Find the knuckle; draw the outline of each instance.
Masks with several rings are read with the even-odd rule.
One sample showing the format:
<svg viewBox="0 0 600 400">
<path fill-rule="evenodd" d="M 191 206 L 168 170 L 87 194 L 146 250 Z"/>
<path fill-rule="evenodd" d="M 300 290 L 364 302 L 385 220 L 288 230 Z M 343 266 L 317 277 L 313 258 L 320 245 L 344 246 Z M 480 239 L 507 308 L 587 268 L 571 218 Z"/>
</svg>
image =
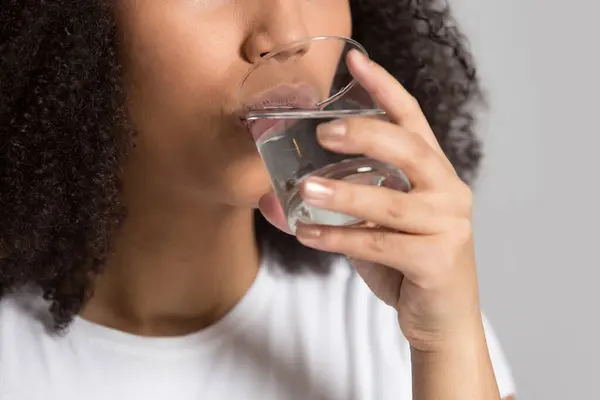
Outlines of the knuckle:
<svg viewBox="0 0 600 400">
<path fill-rule="evenodd" d="M 426 162 L 432 157 L 432 150 L 423 140 L 419 140 L 418 135 L 413 135 L 410 141 L 410 149 L 413 163 L 421 165 Z"/>
<path fill-rule="evenodd" d="M 370 252 L 375 254 L 379 254 L 384 252 L 388 249 L 389 241 L 389 235 L 382 231 L 375 231 L 370 234 L 370 237 L 367 243 L 369 247 Z"/>
<path fill-rule="evenodd" d="M 473 235 L 473 229 L 471 220 L 467 218 L 461 218 L 456 220 L 454 224 L 453 235 L 458 244 L 470 243 L 472 239 Z"/>
<path fill-rule="evenodd" d="M 473 205 L 474 200 L 474 196 L 472 191 L 470 187 L 469 187 L 465 184 L 463 184 L 464 190 L 464 201 L 466 206 L 470 209 Z"/>
<path fill-rule="evenodd" d="M 412 95 L 409 95 L 406 105 L 407 111 L 409 113 L 421 112 L 421 107 L 419 102 L 417 98 Z"/>
<path fill-rule="evenodd" d="M 394 221 L 400 221 L 404 219 L 406 211 L 406 205 L 403 196 L 391 196 L 390 200 L 385 210 L 386 214 L 388 218 Z"/>
<path fill-rule="evenodd" d="M 473 193 L 471 189 L 467 184 L 462 181 L 460 181 L 457 191 L 457 199 L 459 199 L 459 203 L 462 209 L 470 215 L 471 210 L 473 206 L 474 198 Z"/>
<path fill-rule="evenodd" d="M 444 255 L 453 254 L 460 250 L 465 248 L 465 246 L 472 246 L 473 242 L 473 226 L 472 221 L 468 218 L 460 217 L 458 218 L 449 218 L 447 223 L 445 225 L 445 230 L 447 239 L 445 240 L 440 249 L 443 253 L 439 253 L 439 255 Z"/>
</svg>

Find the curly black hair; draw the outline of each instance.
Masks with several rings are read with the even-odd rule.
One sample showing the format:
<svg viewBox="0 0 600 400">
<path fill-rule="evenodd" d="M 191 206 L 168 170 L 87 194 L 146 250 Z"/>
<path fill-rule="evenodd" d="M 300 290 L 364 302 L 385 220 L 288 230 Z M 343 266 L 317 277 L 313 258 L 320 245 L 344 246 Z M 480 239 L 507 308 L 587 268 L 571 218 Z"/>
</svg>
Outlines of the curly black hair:
<svg viewBox="0 0 600 400">
<path fill-rule="evenodd" d="M 95 0 L 3 0 L 0 10 L 0 298 L 7 293 L 26 286 L 38 287 L 50 303 L 57 329 L 67 326 L 91 296 L 94 276 L 100 273 L 104 262 L 111 249 L 111 238 L 126 214 L 120 195 L 119 168 L 128 153 L 133 130 L 128 123 L 119 57 L 119 38 L 110 2 Z M 481 146 L 474 134 L 475 108 L 483 99 L 472 57 L 445 0 L 351 0 L 354 37 L 366 47 L 372 57 L 400 80 L 419 102 L 444 150 L 462 179 L 469 183 L 475 176 L 481 157 Z M 255 223 L 258 242 L 282 261 L 282 265 L 290 272 L 327 270 L 330 256 L 302 247 L 293 237 L 280 233 L 256 213 Z"/>
</svg>

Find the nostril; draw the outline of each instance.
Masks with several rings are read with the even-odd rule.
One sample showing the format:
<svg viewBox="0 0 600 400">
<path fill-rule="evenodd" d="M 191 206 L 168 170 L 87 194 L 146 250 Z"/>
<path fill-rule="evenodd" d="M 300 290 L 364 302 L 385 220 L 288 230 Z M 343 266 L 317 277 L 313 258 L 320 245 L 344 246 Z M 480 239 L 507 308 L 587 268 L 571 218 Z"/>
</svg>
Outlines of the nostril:
<svg viewBox="0 0 600 400">
<path fill-rule="evenodd" d="M 288 48 L 284 50 L 279 50 L 283 45 L 281 47 L 277 46 L 273 46 L 272 50 L 268 52 L 261 52 L 259 55 L 259 60 L 262 60 L 266 58 L 272 58 L 278 62 L 294 62 L 305 55 L 308 51 L 310 47 L 310 44 L 298 41 L 296 45 L 292 45 Z"/>
</svg>

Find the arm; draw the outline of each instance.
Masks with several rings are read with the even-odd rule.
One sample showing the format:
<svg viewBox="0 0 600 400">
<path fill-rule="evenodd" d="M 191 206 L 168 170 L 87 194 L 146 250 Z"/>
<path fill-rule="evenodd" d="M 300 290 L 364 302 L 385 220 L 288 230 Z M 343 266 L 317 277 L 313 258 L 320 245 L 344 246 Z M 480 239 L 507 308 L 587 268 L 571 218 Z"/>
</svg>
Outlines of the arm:
<svg viewBox="0 0 600 400">
<path fill-rule="evenodd" d="M 301 194 L 305 202 L 317 207 L 354 216 L 372 224 L 353 228 L 297 224 L 296 237 L 306 246 L 348 256 L 365 282 L 377 297 L 397 310 L 401 329 L 412 348 L 413 392 L 416 400 L 501 400 L 491 362 L 480 308 L 472 225 L 472 193 L 458 175 L 443 151 L 416 100 L 390 75 L 381 67 L 357 53 L 350 53 L 347 61 L 352 74 L 371 94 L 388 115 L 390 122 L 364 118 L 343 119 L 319 125 L 316 136 L 323 147 L 339 153 L 362 154 L 397 167 L 407 175 L 413 187 L 408 193 L 384 187 L 375 187 L 313 177 L 303 182 Z"/>
<path fill-rule="evenodd" d="M 466 332 L 458 339 L 438 348 L 434 351 L 422 351 L 413 348 L 411 352 L 413 375 L 413 391 L 415 400 L 460 399 L 496 400 L 500 398 L 482 325 L 478 324 L 470 333 Z"/>
</svg>

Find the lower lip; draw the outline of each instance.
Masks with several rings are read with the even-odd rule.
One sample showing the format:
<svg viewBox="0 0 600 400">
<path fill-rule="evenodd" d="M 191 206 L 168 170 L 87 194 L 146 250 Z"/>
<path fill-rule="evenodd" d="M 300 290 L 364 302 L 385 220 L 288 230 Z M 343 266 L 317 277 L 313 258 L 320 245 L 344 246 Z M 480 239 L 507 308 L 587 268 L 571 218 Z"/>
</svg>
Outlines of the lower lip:
<svg viewBox="0 0 600 400">
<path fill-rule="evenodd" d="M 245 124 L 247 129 L 251 134 L 254 141 L 258 141 L 262 136 L 282 131 L 281 130 L 282 126 L 285 123 L 281 120 L 275 119 L 256 119 L 258 120 L 247 121 Z"/>
<path fill-rule="evenodd" d="M 273 116 L 270 118 L 261 118 L 261 117 L 250 120 L 241 119 L 246 128 L 246 130 L 250 132 L 255 142 L 266 134 L 271 135 L 281 133 L 286 123 L 285 119 L 281 119 Z M 318 108 L 304 106 L 302 103 L 302 105 L 291 107 L 286 107 L 283 111 L 314 111 Z"/>
</svg>

